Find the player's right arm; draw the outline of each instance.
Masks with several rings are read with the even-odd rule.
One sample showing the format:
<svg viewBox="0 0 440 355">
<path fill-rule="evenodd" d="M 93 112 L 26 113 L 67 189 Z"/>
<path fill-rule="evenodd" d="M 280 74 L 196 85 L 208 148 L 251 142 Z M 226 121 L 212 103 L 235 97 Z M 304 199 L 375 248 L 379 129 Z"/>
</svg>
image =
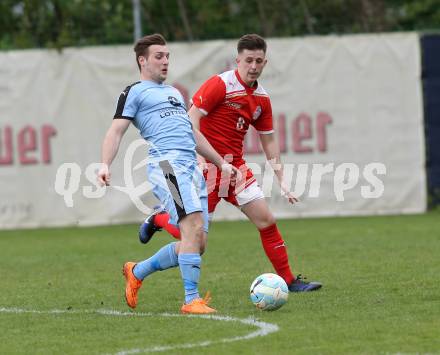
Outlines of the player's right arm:
<svg viewBox="0 0 440 355">
<path fill-rule="evenodd" d="M 121 140 L 127 129 L 130 123 L 130 120 L 124 119 L 114 119 L 111 125 L 106 134 L 102 144 L 102 148 L 101 159 L 102 165 L 98 173 L 98 180 L 101 185 L 110 185 L 110 173 L 109 168 L 116 155 L 118 151 Z"/>
<path fill-rule="evenodd" d="M 102 185 L 110 185 L 110 173 L 109 168 L 117 153 L 119 148 L 120 142 L 130 123 L 135 116 L 139 105 L 136 90 L 131 89 L 140 82 L 136 82 L 125 89 L 120 95 L 117 104 L 115 115 L 111 125 L 106 134 L 102 144 L 101 160 L 102 164 L 97 176 L 98 182 Z"/>
</svg>

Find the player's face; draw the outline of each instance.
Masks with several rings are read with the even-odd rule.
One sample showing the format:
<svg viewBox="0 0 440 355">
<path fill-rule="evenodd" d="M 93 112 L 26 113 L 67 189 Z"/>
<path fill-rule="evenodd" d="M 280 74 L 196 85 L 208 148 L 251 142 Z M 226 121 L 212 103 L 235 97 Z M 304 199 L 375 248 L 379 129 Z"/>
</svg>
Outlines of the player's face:
<svg viewBox="0 0 440 355">
<path fill-rule="evenodd" d="M 267 61 L 265 54 L 263 50 L 249 50 L 245 49 L 240 53 L 239 53 L 236 60 L 238 72 L 241 78 L 247 85 L 252 86 L 259 77 L 260 76 Z"/>
<path fill-rule="evenodd" d="M 148 50 L 148 57 L 139 57 L 139 62 L 141 65 L 141 75 L 143 80 L 149 80 L 154 81 L 160 83 L 166 80 L 168 70 L 169 58 L 169 52 L 166 46 L 160 45 L 151 45 Z"/>
</svg>

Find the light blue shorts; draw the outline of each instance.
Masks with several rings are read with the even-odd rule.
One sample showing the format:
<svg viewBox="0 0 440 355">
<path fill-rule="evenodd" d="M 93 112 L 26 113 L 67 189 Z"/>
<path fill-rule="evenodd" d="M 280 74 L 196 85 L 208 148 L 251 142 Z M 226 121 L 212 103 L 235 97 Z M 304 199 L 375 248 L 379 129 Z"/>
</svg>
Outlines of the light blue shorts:
<svg viewBox="0 0 440 355">
<path fill-rule="evenodd" d="M 209 223 L 208 218 L 208 212 L 207 191 L 205 181 L 202 173 L 198 167 L 196 161 L 172 161 L 165 160 L 158 162 L 152 162 L 147 164 L 148 179 L 153 187 L 153 192 L 155 196 L 161 203 L 170 215 L 170 223 L 177 226 L 181 219 L 194 212 L 202 212 L 204 223 L 204 231 L 208 232 Z"/>
</svg>

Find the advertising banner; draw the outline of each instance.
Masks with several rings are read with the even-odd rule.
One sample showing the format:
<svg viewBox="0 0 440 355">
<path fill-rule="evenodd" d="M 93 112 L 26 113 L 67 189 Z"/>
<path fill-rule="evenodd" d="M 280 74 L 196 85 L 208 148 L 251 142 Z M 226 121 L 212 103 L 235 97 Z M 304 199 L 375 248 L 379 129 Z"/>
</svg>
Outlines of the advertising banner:
<svg viewBox="0 0 440 355">
<path fill-rule="evenodd" d="M 426 209 L 426 187 L 419 37 L 416 33 L 397 34 L 268 39 L 267 65 L 258 83 L 270 94 L 277 137 L 285 167 L 285 178 L 301 201 L 292 207 L 280 194 L 272 169 L 265 166 L 265 156 L 254 130 L 249 130 L 245 143 L 246 158 L 277 217 L 360 215 L 406 213 L 420 213 Z M 140 78 L 132 46 L 69 48 L 60 52 L 49 50 L 6 51 L 0 54 L 0 228 L 19 228 L 49 226 L 111 224 L 141 221 L 157 202 L 146 179 L 145 161 L 148 147 L 140 138 L 136 128 L 131 126 L 125 136 L 112 167 L 112 185 L 106 188 L 98 188 L 95 176 L 99 161 L 102 141 L 115 113 L 117 98 L 126 87 Z M 189 105 L 191 96 L 210 76 L 235 67 L 236 40 L 168 44 L 171 56 L 167 83 L 178 87 Z M 215 219 L 237 219 L 243 216 L 238 209 L 222 201 L 216 210 Z"/>
</svg>

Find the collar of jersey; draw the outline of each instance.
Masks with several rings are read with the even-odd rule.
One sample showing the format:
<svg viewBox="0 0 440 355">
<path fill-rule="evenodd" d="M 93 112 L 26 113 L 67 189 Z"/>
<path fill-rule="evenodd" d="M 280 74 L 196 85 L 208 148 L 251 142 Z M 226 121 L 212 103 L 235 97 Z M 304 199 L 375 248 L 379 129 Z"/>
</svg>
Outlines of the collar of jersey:
<svg viewBox="0 0 440 355">
<path fill-rule="evenodd" d="M 247 92 L 248 90 L 252 91 L 252 92 L 256 90 L 258 86 L 258 81 L 255 81 L 255 82 L 254 86 L 251 87 L 244 82 L 241 78 L 239 74 L 237 69 L 234 71 L 237 79 L 245 88 Z"/>
<path fill-rule="evenodd" d="M 155 81 L 151 80 L 140 80 L 140 82 L 145 83 L 149 83 L 157 85 L 165 85 L 164 82 L 159 83 Z"/>
</svg>

